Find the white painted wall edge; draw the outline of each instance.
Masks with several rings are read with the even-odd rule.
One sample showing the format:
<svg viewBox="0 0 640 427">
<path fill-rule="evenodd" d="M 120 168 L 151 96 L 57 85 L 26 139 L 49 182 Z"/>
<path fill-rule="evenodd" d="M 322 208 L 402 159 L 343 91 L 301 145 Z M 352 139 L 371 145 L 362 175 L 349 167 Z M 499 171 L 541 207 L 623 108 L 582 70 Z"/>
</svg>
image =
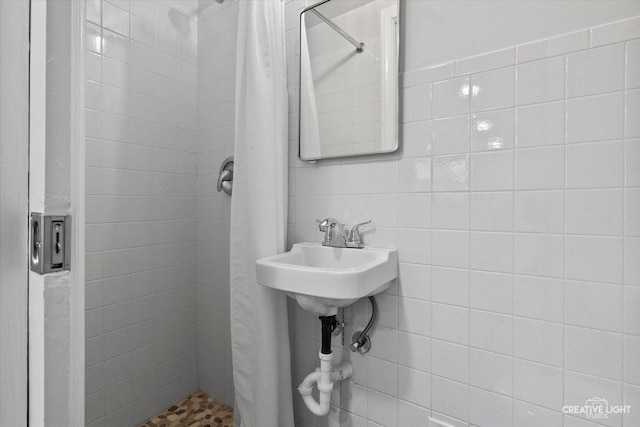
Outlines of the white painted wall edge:
<svg viewBox="0 0 640 427">
<path fill-rule="evenodd" d="M 71 83 L 71 198 L 72 232 L 72 254 L 70 308 L 70 387 L 70 414 L 69 419 L 73 425 L 81 426 L 85 424 L 85 263 L 84 259 L 85 253 L 85 94 L 84 90 L 85 72 L 85 1 L 74 1 L 72 5 L 72 19 L 71 40 L 72 46 Z"/>
<path fill-rule="evenodd" d="M 42 1 L 31 1 L 30 21 L 30 113 L 29 196 L 29 208 L 31 212 L 44 212 L 45 189 L 46 123 L 46 30 L 47 26 L 46 17 L 46 3 Z M 44 394 L 45 382 L 44 293 L 44 276 L 29 272 L 29 361 L 28 365 L 29 377 L 29 425 L 35 427 L 43 426 L 45 414 L 45 398 Z"/>
</svg>

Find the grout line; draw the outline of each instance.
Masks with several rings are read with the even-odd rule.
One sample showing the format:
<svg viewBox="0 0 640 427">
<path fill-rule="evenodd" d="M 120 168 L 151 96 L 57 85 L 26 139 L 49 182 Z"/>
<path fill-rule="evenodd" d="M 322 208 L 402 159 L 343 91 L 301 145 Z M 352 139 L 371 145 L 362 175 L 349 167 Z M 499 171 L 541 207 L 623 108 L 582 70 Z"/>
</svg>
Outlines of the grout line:
<svg viewBox="0 0 640 427">
<path fill-rule="evenodd" d="M 567 238 L 567 202 L 568 172 L 568 164 L 567 147 L 569 135 L 568 134 L 568 99 L 569 59 L 569 55 L 564 55 L 564 138 L 563 151 L 564 175 L 563 198 L 563 244 L 562 287 L 562 323 L 563 325 L 562 332 L 562 402 L 566 405 L 565 398 L 567 388 L 565 379 L 566 377 L 566 372 L 565 368 L 566 362 L 567 331 L 566 318 L 566 303 L 565 299 L 566 291 Z M 564 426 L 567 418 L 564 416 L 562 421 Z M 589 29 L 589 39 L 591 32 Z"/>
</svg>

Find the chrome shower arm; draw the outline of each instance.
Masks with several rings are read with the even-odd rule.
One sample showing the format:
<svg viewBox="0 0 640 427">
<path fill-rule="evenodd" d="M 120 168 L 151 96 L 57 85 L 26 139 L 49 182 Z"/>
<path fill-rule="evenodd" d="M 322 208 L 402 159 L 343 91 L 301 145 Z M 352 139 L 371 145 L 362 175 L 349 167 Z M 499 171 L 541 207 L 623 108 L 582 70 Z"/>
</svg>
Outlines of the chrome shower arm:
<svg viewBox="0 0 640 427">
<path fill-rule="evenodd" d="M 364 43 L 358 42 L 344 30 L 328 18 L 314 8 L 315 9 L 310 9 L 315 15 L 337 32 L 350 43 L 355 47 L 358 53 L 362 53 L 364 50 Z"/>
</svg>

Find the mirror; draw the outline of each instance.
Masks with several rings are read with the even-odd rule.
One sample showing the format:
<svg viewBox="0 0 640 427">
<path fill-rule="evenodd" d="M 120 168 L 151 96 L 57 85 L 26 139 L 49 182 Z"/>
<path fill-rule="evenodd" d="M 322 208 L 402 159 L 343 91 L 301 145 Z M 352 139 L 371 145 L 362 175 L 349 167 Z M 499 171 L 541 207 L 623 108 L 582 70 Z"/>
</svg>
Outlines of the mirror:
<svg viewBox="0 0 640 427">
<path fill-rule="evenodd" d="M 299 155 L 302 160 L 309 161 L 320 159 L 392 152 L 398 148 L 398 49 L 399 43 L 398 0 L 327 0 L 303 10 L 300 16 L 300 86 Z"/>
</svg>

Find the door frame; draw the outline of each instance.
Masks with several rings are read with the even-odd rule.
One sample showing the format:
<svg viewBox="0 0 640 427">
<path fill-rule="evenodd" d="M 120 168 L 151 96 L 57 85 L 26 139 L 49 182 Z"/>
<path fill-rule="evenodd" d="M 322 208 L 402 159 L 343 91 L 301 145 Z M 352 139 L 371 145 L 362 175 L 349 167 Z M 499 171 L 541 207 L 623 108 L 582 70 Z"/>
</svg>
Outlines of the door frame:
<svg viewBox="0 0 640 427">
<path fill-rule="evenodd" d="M 85 144 L 84 139 L 84 77 L 85 1 L 57 2 L 31 0 L 30 24 L 30 171 L 29 189 L 30 211 L 56 215 L 72 215 L 71 271 L 40 275 L 30 271 L 29 304 L 29 426 L 43 426 L 47 423 L 62 423 L 77 426 L 84 425 L 85 356 L 84 307 L 84 238 L 85 234 L 84 193 Z M 68 118 L 63 124 L 50 125 L 60 117 Z M 68 78 L 68 84 L 59 83 Z M 66 157 L 59 164 L 60 156 Z M 61 109 L 65 113 L 56 115 Z"/>
<path fill-rule="evenodd" d="M 28 369 L 27 365 L 28 349 L 27 341 L 28 327 L 28 212 L 29 84 L 28 73 L 24 72 L 29 66 L 29 2 L 0 2 L 0 91 L 2 95 L 0 102 L 0 160 L 2 164 L 0 171 L 0 280 L 0 340 L 2 344 L 2 356 L 0 360 L 0 425 L 26 426 L 28 421 Z"/>
</svg>

